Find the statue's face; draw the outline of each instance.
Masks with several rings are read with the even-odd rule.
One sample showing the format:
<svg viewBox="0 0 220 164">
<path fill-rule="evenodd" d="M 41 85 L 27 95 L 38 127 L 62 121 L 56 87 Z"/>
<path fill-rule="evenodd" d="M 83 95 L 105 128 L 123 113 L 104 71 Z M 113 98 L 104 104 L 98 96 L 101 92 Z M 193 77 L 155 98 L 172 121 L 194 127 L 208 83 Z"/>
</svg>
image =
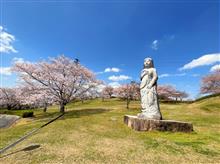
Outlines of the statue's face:
<svg viewBox="0 0 220 164">
<path fill-rule="evenodd" d="M 146 60 L 145 58 L 144 65 L 144 66 L 149 68 L 149 66 L 150 68 L 152 64 L 151 59 L 147 58 Z"/>
</svg>

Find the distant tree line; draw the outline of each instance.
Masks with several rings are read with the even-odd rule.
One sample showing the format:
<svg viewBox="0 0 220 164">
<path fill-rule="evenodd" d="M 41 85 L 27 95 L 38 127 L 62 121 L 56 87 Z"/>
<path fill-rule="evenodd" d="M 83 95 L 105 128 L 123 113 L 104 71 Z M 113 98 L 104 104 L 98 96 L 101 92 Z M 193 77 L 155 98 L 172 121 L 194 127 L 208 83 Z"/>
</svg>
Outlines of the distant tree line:
<svg viewBox="0 0 220 164">
<path fill-rule="evenodd" d="M 132 81 L 131 83 L 125 84 L 120 86 L 116 88 L 114 88 L 110 86 L 106 86 L 102 91 L 100 97 L 101 95 L 103 102 L 105 99 L 109 99 L 113 97 L 116 97 L 123 100 L 126 100 L 126 107 L 129 108 L 129 105 L 131 101 L 136 100 L 140 100 L 140 94 L 139 83 Z M 158 97 L 160 101 L 165 102 L 173 103 L 177 102 L 181 102 L 190 103 L 195 102 L 192 100 L 185 100 L 190 96 L 185 91 L 181 91 L 176 89 L 174 86 L 170 85 L 158 85 L 157 87 Z M 202 94 L 207 94 L 211 95 L 209 97 L 212 95 L 219 95 L 220 93 L 220 71 L 216 71 L 203 77 L 201 81 L 200 92 Z"/>
<path fill-rule="evenodd" d="M 102 90 L 101 95 L 103 102 L 105 99 L 109 99 L 115 97 L 126 101 L 126 108 L 129 108 L 129 105 L 131 101 L 136 100 L 140 100 L 141 96 L 140 95 L 140 90 L 139 83 L 132 81 L 132 82 L 120 86 L 116 88 L 110 87 L 112 86 L 107 86 Z M 169 85 L 162 85 L 157 87 L 158 93 L 158 97 L 160 100 L 167 101 L 182 101 L 183 99 L 188 97 L 188 95 L 186 92 L 177 90 L 173 86 Z"/>
</svg>

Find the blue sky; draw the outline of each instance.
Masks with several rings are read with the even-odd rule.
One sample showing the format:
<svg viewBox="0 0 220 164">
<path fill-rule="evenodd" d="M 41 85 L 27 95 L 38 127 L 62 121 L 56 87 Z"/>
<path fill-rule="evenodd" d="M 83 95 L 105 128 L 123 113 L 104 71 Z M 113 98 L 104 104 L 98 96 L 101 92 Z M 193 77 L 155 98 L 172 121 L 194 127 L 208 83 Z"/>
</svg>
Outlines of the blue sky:
<svg viewBox="0 0 220 164">
<path fill-rule="evenodd" d="M 201 77 L 209 73 L 215 68 L 218 69 L 220 66 L 219 22 L 220 4 L 218 0 L 180 1 L 175 0 L 153 1 L 93 1 L 49 1 L 13 1 L 1 0 L 0 4 L 1 16 L 0 29 L 5 35 L 0 38 L 4 44 L 1 48 L 1 64 L 0 68 L 1 80 L 1 86 L 8 87 L 16 85 L 16 76 L 8 71 L 14 60 L 38 61 L 50 57 L 55 57 L 60 54 L 64 54 L 71 58 L 79 58 L 81 63 L 97 73 L 97 78 L 103 80 L 108 84 L 115 86 L 134 80 L 138 81 L 144 58 L 149 57 L 153 58 L 159 77 L 158 84 L 169 84 L 173 85 L 178 89 L 188 92 L 192 99 L 199 94 L 200 81 Z M 7 38 L 8 34 L 12 37 Z"/>
</svg>

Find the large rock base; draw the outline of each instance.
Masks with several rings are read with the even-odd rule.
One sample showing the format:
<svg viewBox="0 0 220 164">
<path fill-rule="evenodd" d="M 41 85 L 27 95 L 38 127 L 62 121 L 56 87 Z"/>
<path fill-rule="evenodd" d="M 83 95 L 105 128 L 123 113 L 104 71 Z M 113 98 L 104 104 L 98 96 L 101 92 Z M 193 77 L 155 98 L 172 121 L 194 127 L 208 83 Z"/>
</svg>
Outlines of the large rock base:
<svg viewBox="0 0 220 164">
<path fill-rule="evenodd" d="M 135 130 L 140 131 L 150 131 L 154 130 L 163 131 L 182 132 L 192 132 L 193 130 L 193 125 L 190 123 L 177 121 L 171 120 L 153 120 L 147 119 L 137 118 L 137 116 L 125 115 L 124 118 L 124 123 L 128 125 L 128 127 L 130 127 Z"/>
</svg>

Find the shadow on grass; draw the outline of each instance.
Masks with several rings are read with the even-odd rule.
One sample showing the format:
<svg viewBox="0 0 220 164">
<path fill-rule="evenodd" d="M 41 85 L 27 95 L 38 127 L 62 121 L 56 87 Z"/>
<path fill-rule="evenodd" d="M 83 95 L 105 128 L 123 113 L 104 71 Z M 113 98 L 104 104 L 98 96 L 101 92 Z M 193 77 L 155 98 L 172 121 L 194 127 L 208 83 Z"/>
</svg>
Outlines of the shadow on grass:
<svg viewBox="0 0 220 164">
<path fill-rule="evenodd" d="M 15 151 L 2 156 L 0 156 L 0 158 L 3 158 L 14 154 L 18 153 L 22 151 L 31 151 L 40 147 L 40 145 L 38 144 L 34 144 L 30 145 L 22 149 L 17 150 Z"/>
<path fill-rule="evenodd" d="M 74 118 L 78 118 L 83 116 L 87 116 L 97 114 L 99 114 L 111 111 L 111 109 L 95 108 L 96 109 L 87 108 L 85 109 L 75 109 L 77 110 L 66 111 L 64 116 L 61 118 L 58 119 L 61 120 Z M 35 117 L 33 117 L 35 121 L 46 122 L 47 122 L 52 119 L 60 115 L 61 113 L 62 115 L 62 113 L 58 111 L 56 112 L 52 112 L 48 113 L 50 112 L 40 113 L 36 114 Z"/>
<path fill-rule="evenodd" d="M 87 109 L 75 110 L 69 111 L 65 113 L 64 117 L 60 118 L 62 119 L 77 118 L 84 116 L 94 115 L 96 114 L 100 114 L 111 111 L 111 109 L 105 109 L 101 108 L 91 109 L 87 108 L 89 109 L 85 108 Z"/>
<path fill-rule="evenodd" d="M 60 115 L 62 113 L 58 112 L 49 112 L 51 113 L 45 112 L 41 112 L 43 113 L 36 114 L 35 117 L 37 119 L 41 119 L 48 118 L 54 116 Z"/>
</svg>

